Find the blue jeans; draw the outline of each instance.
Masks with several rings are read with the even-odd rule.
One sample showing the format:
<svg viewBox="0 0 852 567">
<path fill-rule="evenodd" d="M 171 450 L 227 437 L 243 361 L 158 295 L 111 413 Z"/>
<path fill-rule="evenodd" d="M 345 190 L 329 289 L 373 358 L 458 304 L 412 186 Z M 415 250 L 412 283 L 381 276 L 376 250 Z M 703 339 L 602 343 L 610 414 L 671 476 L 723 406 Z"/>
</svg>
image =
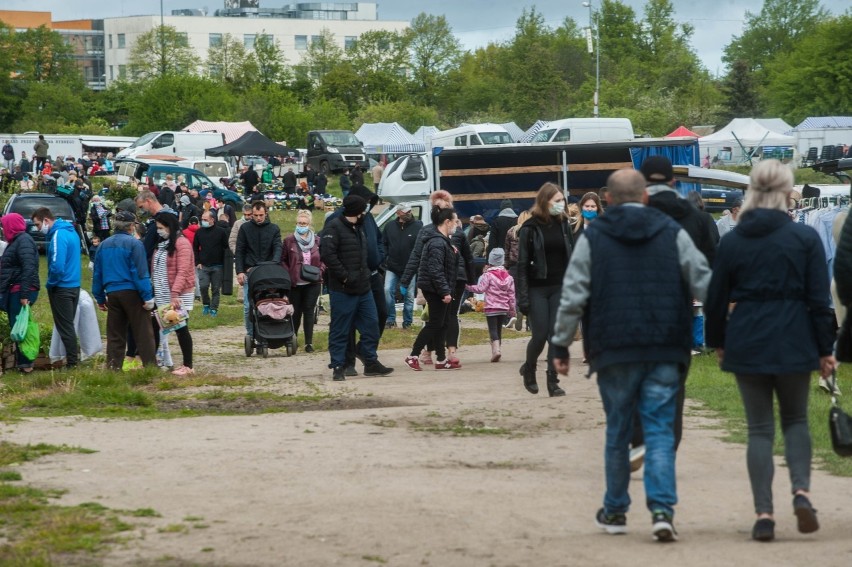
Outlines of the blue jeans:
<svg viewBox="0 0 852 567">
<path fill-rule="evenodd" d="M 644 479 L 647 508 L 652 511 L 663 511 L 673 515 L 673 507 L 677 502 L 674 437 L 673 429 L 680 372 L 676 363 L 637 362 L 610 365 L 598 370 L 598 383 L 607 419 L 605 455 L 606 492 L 604 500 L 605 511 L 609 514 L 627 513 L 631 502 L 628 491 L 630 477 L 629 446 L 632 434 L 634 412 L 638 409 L 643 427 L 645 440 Z"/>
<path fill-rule="evenodd" d="M 328 341 L 330 358 L 330 368 L 342 367 L 346 365 L 346 353 L 351 331 L 354 327 L 360 335 L 359 352 L 366 364 L 378 361 L 377 350 L 379 338 L 377 312 L 372 290 L 359 295 L 353 295 L 338 291 L 329 291 L 330 301 L 331 317 Z"/>
<path fill-rule="evenodd" d="M 400 275 L 390 271 L 385 272 L 384 286 L 384 290 L 387 307 L 387 323 L 396 323 L 395 299 L 395 295 L 399 285 Z M 408 326 L 412 324 L 413 320 L 413 311 L 416 288 L 416 277 L 412 279 L 407 289 L 407 293 L 404 299 L 403 314 L 403 325 Z"/>
<path fill-rule="evenodd" d="M 249 292 L 248 283 L 246 279 L 244 290 L 244 317 L 246 332 L 250 337 L 253 333 L 253 326 L 249 317 L 249 304 L 250 296 Z"/>
</svg>

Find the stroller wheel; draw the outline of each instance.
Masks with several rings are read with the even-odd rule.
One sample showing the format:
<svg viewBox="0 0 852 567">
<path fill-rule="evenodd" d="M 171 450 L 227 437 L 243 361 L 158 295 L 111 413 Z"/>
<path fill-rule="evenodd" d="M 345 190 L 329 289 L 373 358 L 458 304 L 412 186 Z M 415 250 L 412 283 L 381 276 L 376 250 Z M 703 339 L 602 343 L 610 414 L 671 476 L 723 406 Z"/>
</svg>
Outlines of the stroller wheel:
<svg viewBox="0 0 852 567">
<path fill-rule="evenodd" d="M 297 343 L 294 341 L 292 341 L 288 343 L 287 342 L 286 349 L 287 356 L 292 356 L 296 354 L 297 350 Z"/>
<path fill-rule="evenodd" d="M 268 356 L 269 350 L 267 346 L 263 346 L 258 348 L 259 353 L 263 358 L 267 358 Z"/>
<path fill-rule="evenodd" d="M 314 319 L 314 323 L 315 325 L 319 323 L 319 318 L 320 308 L 318 304 L 317 306 L 315 306 L 313 315 Z"/>
<path fill-rule="evenodd" d="M 253 340 L 250 335 L 245 335 L 244 341 L 245 353 L 247 357 L 251 356 L 254 349 Z"/>
</svg>

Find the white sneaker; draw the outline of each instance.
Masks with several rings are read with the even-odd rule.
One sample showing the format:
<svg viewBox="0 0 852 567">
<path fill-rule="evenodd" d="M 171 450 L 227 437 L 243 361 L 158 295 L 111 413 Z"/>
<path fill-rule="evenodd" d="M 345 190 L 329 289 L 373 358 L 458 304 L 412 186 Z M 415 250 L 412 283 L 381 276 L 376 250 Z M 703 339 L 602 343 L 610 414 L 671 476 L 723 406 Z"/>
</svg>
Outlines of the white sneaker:
<svg viewBox="0 0 852 567">
<path fill-rule="evenodd" d="M 831 395 L 836 396 L 841 396 L 841 392 L 839 387 L 836 382 L 836 378 L 833 376 L 829 378 L 824 377 L 820 377 L 819 382 L 819 387 Z"/>
<path fill-rule="evenodd" d="M 504 326 L 504 328 L 509 328 L 514 326 L 517 320 L 516 316 L 509 319 L 509 320 Z"/>
<path fill-rule="evenodd" d="M 630 449 L 630 468 L 631 472 L 636 472 L 643 466 L 646 449 L 644 445 L 641 445 Z"/>
</svg>

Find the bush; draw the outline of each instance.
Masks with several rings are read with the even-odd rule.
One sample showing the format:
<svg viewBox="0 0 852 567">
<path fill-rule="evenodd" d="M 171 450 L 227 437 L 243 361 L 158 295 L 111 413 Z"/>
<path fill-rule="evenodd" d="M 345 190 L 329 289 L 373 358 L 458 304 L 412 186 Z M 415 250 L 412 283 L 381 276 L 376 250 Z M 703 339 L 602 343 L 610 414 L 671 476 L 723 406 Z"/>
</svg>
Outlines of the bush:
<svg viewBox="0 0 852 567">
<path fill-rule="evenodd" d="M 128 184 L 121 184 L 107 188 L 104 193 L 104 198 L 116 204 L 127 198 L 135 199 L 138 193 L 136 189 Z"/>
</svg>

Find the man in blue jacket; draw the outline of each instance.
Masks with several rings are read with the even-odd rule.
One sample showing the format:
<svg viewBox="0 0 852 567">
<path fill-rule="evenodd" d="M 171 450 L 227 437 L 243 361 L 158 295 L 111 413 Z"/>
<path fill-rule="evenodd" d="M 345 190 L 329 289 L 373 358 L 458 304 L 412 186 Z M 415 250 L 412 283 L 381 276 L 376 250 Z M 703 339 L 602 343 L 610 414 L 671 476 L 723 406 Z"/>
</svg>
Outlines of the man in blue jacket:
<svg viewBox="0 0 852 567">
<path fill-rule="evenodd" d="M 81 248 L 80 239 L 71 223 L 63 219 L 57 219 L 47 207 L 41 207 L 33 212 L 32 219 L 38 230 L 44 235 L 47 243 L 48 277 L 46 287 L 54 323 L 66 351 L 66 368 L 74 368 L 79 361 L 78 348 L 78 339 L 74 324 L 80 292 L 81 262 Z"/>
<path fill-rule="evenodd" d="M 154 297 L 144 245 L 131 234 L 135 228 L 136 216 L 127 211 L 119 211 L 115 217 L 114 235 L 103 241 L 95 258 L 92 288 L 93 295 L 100 309 L 107 312 L 107 368 L 121 371 L 125 352 L 128 325 L 136 341 L 138 353 L 144 366 L 156 366 L 155 342 L 149 313 L 154 307 Z"/>
</svg>

